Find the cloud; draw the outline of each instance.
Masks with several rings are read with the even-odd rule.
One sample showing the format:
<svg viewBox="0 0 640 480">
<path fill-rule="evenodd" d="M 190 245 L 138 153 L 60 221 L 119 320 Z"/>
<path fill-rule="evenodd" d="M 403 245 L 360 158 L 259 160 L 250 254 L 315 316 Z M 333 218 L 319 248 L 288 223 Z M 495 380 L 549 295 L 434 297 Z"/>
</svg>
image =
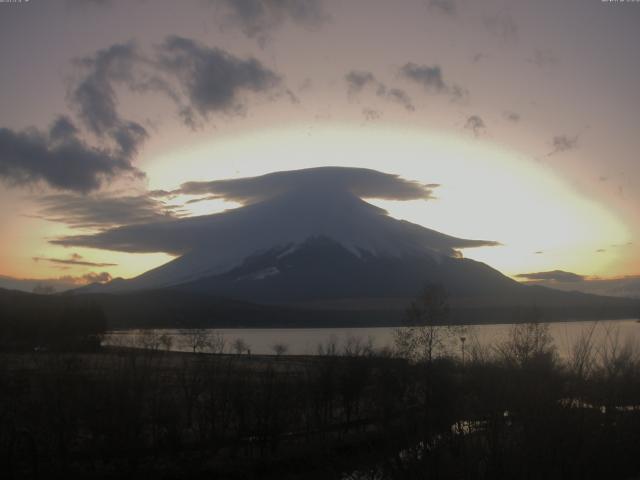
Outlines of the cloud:
<svg viewBox="0 0 640 480">
<path fill-rule="evenodd" d="M 82 7 L 93 6 L 104 7 L 109 6 L 113 3 L 112 0 L 66 0 L 67 7 Z"/>
<path fill-rule="evenodd" d="M 391 88 L 386 91 L 384 96 L 390 100 L 403 106 L 406 110 L 411 111 L 415 111 L 415 108 L 409 96 L 404 90 L 396 88 Z"/>
<path fill-rule="evenodd" d="M 100 138 L 110 138 L 119 148 L 123 155 L 130 157 L 136 154 L 141 144 L 148 136 L 146 129 L 138 123 L 120 118 L 117 109 L 118 102 L 114 86 L 121 84 L 125 85 L 132 90 L 146 88 L 150 88 L 146 82 L 143 88 L 138 82 L 133 70 L 144 61 L 133 43 L 115 44 L 106 49 L 100 50 L 93 55 L 76 60 L 76 65 L 80 67 L 83 73 L 80 79 L 69 94 L 69 100 L 88 130 Z"/>
<path fill-rule="evenodd" d="M 467 118 L 465 123 L 464 128 L 472 131 L 475 136 L 477 136 L 483 132 L 486 128 L 485 124 L 481 117 L 477 115 L 472 115 Z"/>
<path fill-rule="evenodd" d="M 380 119 L 382 115 L 383 114 L 379 111 L 371 108 L 363 108 L 362 113 L 364 117 L 365 121 L 369 122 L 370 121 L 375 121 Z"/>
<path fill-rule="evenodd" d="M 553 67 L 558 63 L 558 59 L 553 52 L 549 49 L 535 49 L 533 57 L 527 60 L 528 61 L 541 68 Z"/>
<path fill-rule="evenodd" d="M 495 15 L 484 17 L 484 25 L 487 31 L 506 42 L 514 42 L 518 40 L 518 27 L 515 21 L 509 12 L 503 10 Z"/>
<path fill-rule="evenodd" d="M 168 36 L 152 55 L 140 51 L 133 42 L 116 44 L 75 61 L 82 73 L 69 94 L 69 101 L 89 131 L 102 139 L 110 139 L 125 155 L 133 156 L 148 137 L 148 132 L 141 124 L 121 117 L 118 112 L 118 99 L 115 88 L 121 86 L 135 93 L 157 93 L 169 99 L 176 105 L 184 123 L 193 128 L 199 125 L 199 119 L 208 120 L 211 113 L 243 113 L 247 110 L 246 102 L 241 96 L 243 92 L 264 93 L 282 85 L 280 77 L 253 58 L 241 59 L 221 49 L 208 47 L 191 39 L 177 36 Z M 289 97 L 293 101 L 297 100 L 289 90 L 282 88 L 280 93 Z"/>
<path fill-rule="evenodd" d="M 579 137 L 577 135 L 572 137 L 567 135 L 557 135 L 553 137 L 551 144 L 553 148 L 551 152 L 546 155 L 551 156 L 555 154 L 564 152 L 572 150 L 578 147 L 578 141 Z"/>
<path fill-rule="evenodd" d="M 370 85 L 374 86 L 378 85 L 378 84 L 373 73 L 366 71 L 357 71 L 353 70 L 355 71 L 351 71 L 345 75 L 345 80 L 348 86 L 348 92 L 351 96 L 361 92 L 365 87 Z"/>
<path fill-rule="evenodd" d="M 584 281 L 587 277 L 570 272 L 559 270 L 519 274 L 514 277 L 526 280 L 535 281 L 571 282 L 579 282 Z"/>
<path fill-rule="evenodd" d="M 94 283 L 106 283 L 112 281 L 112 276 L 107 272 L 101 272 L 99 273 L 91 272 L 86 274 L 85 274 L 80 277 L 76 277 L 76 282 L 89 284 Z"/>
<path fill-rule="evenodd" d="M 246 36 L 256 40 L 262 47 L 271 39 L 272 33 L 288 22 L 310 29 L 316 28 L 328 21 L 330 17 L 325 11 L 322 0 L 210 0 L 221 14 L 218 18 L 221 25 L 227 24 L 239 27 Z"/>
<path fill-rule="evenodd" d="M 69 258 L 65 259 L 54 258 L 44 257 L 33 257 L 33 261 L 38 262 L 42 261 L 55 264 L 62 265 L 80 266 L 99 267 L 106 267 L 117 266 L 117 264 L 111 263 L 105 263 L 93 262 L 84 260 L 82 256 L 74 253 Z"/>
<path fill-rule="evenodd" d="M 430 10 L 435 11 L 442 14 L 450 16 L 455 16 L 457 13 L 457 6 L 455 0 L 429 0 L 428 7 Z"/>
<path fill-rule="evenodd" d="M 400 68 L 399 72 L 403 77 L 419 84 L 427 91 L 431 93 L 448 95 L 453 100 L 461 100 L 468 96 L 468 92 L 463 88 L 457 85 L 446 83 L 443 77 L 442 71 L 440 66 L 436 65 L 431 66 L 427 65 L 420 65 L 413 62 L 409 62 Z"/>
<path fill-rule="evenodd" d="M 237 251 L 255 240 L 256 235 L 270 235 L 275 245 L 291 239 L 289 231 L 316 231 L 319 225 L 308 223 L 314 217 L 308 212 L 322 205 L 321 214 L 328 199 L 346 199 L 346 205 L 354 205 L 378 219 L 386 217 L 385 211 L 366 203 L 352 203 L 351 197 L 397 200 L 431 199 L 436 184 L 423 184 L 407 180 L 394 175 L 361 168 L 324 167 L 302 170 L 278 172 L 256 177 L 198 182 L 188 182 L 172 193 L 218 198 L 239 202 L 245 206 L 216 214 L 121 226 L 93 234 L 67 236 L 51 240 L 50 243 L 63 246 L 79 246 L 136 253 L 149 252 L 164 252 L 175 255 L 181 255 L 197 249 L 204 249 L 212 255 Z M 416 225 L 390 220 L 395 225 L 403 224 L 412 231 L 411 235 L 447 254 L 454 255 L 457 248 L 497 245 L 497 242 L 454 238 Z M 276 208 L 282 198 L 298 198 L 294 204 L 287 200 Z M 350 223 L 343 228 L 354 229 Z M 364 235 L 360 230 L 353 235 Z"/>
<path fill-rule="evenodd" d="M 590 277 L 563 272 L 568 274 L 562 279 L 534 279 L 531 283 L 565 291 L 578 291 L 591 294 L 640 299 L 640 276 L 636 275 L 613 278 Z M 571 275 L 577 275 L 573 279 Z"/>
<path fill-rule="evenodd" d="M 144 175 L 132 165 L 128 153 L 120 149 L 115 150 L 89 146 L 78 135 L 78 130 L 68 117 L 59 117 L 46 134 L 34 128 L 19 132 L 4 128 L 0 128 L 0 178 L 13 185 L 31 185 L 43 182 L 56 189 L 86 193 L 99 188 L 105 181 L 124 173 L 140 178 Z"/>
<path fill-rule="evenodd" d="M 167 38 L 157 52 L 157 58 L 142 54 L 133 43 L 114 44 L 93 54 L 74 60 L 79 72 L 68 93 L 68 100 L 72 109 L 76 112 L 84 131 L 93 135 L 98 140 L 97 147 L 88 143 L 80 128 L 67 116 L 59 116 L 46 132 L 33 128 L 22 131 L 0 128 L 0 179 L 11 185 L 31 185 L 43 183 L 55 189 L 87 194 L 98 189 L 107 181 L 124 174 L 138 179 L 145 175 L 131 164 L 149 134 L 140 123 L 124 118 L 119 114 L 116 90 L 120 86 L 137 93 L 155 92 L 160 93 L 176 103 L 185 123 L 193 127 L 197 124 L 196 113 L 206 121 L 211 113 L 243 113 L 247 107 L 242 95 L 244 91 L 265 92 L 281 84 L 280 77 L 254 59 L 240 59 L 220 49 L 207 47 L 186 38 L 172 36 Z M 290 91 L 284 89 L 282 93 L 295 100 Z M 187 96 L 187 101 L 181 97 L 180 89 Z"/>
<path fill-rule="evenodd" d="M 485 59 L 490 58 L 490 56 L 489 55 L 482 52 L 478 52 L 480 53 L 475 53 L 471 58 L 473 64 L 477 63 Z"/>
<path fill-rule="evenodd" d="M 503 113 L 503 117 L 507 120 L 511 122 L 516 123 L 520 121 L 521 117 L 519 113 L 512 111 L 504 111 Z"/>
<path fill-rule="evenodd" d="M 212 195 L 219 198 L 244 204 L 254 203 L 302 188 L 314 188 L 314 185 L 319 185 L 328 190 L 337 190 L 348 191 L 361 198 L 372 198 L 390 200 L 411 200 L 432 198 L 432 190 L 439 185 L 433 184 L 424 185 L 416 182 L 403 179 L 398 176 L 364 168 L 336 167 L 321 167 L 300 170 L 277 172 L 255 177 L 204 182 L 186 182 L 175 193 L 191 195 Z"/>
<path fill-rule="evenodd" d="M 190 104 L 186 116 L 192 115 L 193 109 L 205 119 L 213 112 L 232 113 L 243 113 L 246 109 L 246 105 L 240 95 L 244 92 L 264 93 L 281 85 L 281 79 L 276 73 L 265 67 L 257 59 L 240 59 L 219 48 L 210 48 L 190 39 L 176 36 L 171 36 L 166 39 L 159 49 L 158 61 L 160 68 L 176 77 L 189 99 Z"/>
<path fill-rule="evenodd" d="M 393 87 L 389 87 L 377 79 L 371 72 L 365 71 L 357 71 L 353 70 L 345 75 L 345 80 L 347 84 L 348 94 L 353 97 L 361 92 L 368 87 L 373 88 L 377 96 L 401 105 L 408 111 L 415 111 L 415 108 L 409 95 L 404 90 Z"/>
<path fill-rule="evenodd" d="M 25 291 L 42 294 L 50 294 L 63 291 L 68 290 L 92 283 L 107 283 L 113 279 L 111 275 L 107 272 L 90 272 L 83 275 L 77 276 L 66 275 L 54 278 L 32 279 L 24 279 L 0 275 L 0 288 Z"/>
<path fill-rule="evenodd" d="M 44 196 L 38 199 L 41 208 L 38 216 L 43 219 L 68 225 L 74 228 L 103 228 L 124 225 L 162 221 L 178 218 L 182 215 L 180 208 L 166 204 L 164 201 L 156 199 L 149 195 L 141 195 L 131 196 L 115 194 L 97 194 L 86 196 L 70 194 L 58 194 Z"/>
</svg>

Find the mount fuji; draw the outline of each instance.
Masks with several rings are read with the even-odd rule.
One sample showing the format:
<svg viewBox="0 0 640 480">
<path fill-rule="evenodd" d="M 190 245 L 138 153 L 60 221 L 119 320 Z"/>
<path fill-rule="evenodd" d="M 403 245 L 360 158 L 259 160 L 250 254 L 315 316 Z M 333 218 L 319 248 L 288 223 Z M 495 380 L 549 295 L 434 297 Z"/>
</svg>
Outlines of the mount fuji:
<svg viewBox="0 0 640 480">
<path fill-rule="evenodd" d="M 429 199 L 434 185 L 424 185 L 372 170 L 334 167 L 271 173 L 260 177 L 183 184 L 176 192 L 239 201 L 243 206 L 216 214 L 114 228 L 94 235 L 66 237 L 66 244 L 130 251 L 167 251 L 178 255 L 174 260 L 132 279 L 119 279 L 107 284 L 84 287 L 77 293 L 127 293 L 163 290 L 177 293 L 261 304 L 328 308 L 403 308 L 426 285 L 436 283 L 443 285 L 455 303 L 489 306 L 510 305 L 552 304 L 556 306 L 582 304 L 587 296 L 522 285 L 483 263 L 463 258 L 460 249 L 500 245 L 494 241 L 455 238 L 413 223 L 393 218 L 384 210 L 366 202 L 363 198 L 379 198 L 400 200 Z"/>
</svg>

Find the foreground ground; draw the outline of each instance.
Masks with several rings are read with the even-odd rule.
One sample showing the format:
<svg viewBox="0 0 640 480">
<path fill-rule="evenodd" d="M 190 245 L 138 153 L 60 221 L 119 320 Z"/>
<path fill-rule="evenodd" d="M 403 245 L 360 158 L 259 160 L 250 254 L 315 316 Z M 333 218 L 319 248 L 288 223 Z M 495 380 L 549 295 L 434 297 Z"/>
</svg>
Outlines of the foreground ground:
<svg viewBox="0 0 640 480">
<path fill-rule="evenodd" d="M 640 478 L 640 367 L 636 350 L 618 343 L 596 352 L 585 338 L 568 361 L 560 364 L 543 332 L 534 328 L 515 333 L 509 342 L 492 349 L 470 351 L 466 360 L 420 356 L 412 360 L 362 349 L 313 357 L 292 357 L 194 354 L 120 349 L 85 353 L 53 352 L 3 353 L 0 360 L 0 466 L 4 478 L 319 478 L 328 479 L 457 478 L 520 478 L 537 479 Z"/>
</svg>

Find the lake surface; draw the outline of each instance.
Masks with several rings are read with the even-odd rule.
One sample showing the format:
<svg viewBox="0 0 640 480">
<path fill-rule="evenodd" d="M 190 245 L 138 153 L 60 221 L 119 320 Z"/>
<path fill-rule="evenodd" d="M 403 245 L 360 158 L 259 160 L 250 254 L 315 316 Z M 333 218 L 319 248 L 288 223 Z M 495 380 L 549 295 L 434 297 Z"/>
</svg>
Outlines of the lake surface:
<svg viewBox="0 0 640 480">
<path fill-rule="evenodd" d="M 393 346 L 395 327 L 378 327 L 373 328 L 312 328 L 308 329 L 294 328 L 272 329 L 206 329 L 207 333 L 224 339 L 225 352 L 233 353 L 233 345 L 238 339 L 242 340 L 252 354 L 274 354 L 274 345 L 285 345 L 287 355 L 317 355 L 320 346 L 325 349 L 334 344 L 339 354 L 348 346 L 371 344 L 376 350 Z M 611 342 L 640 344 L 640 324 L 634 318 L 629 320 L 565 322 L 551 323 L 549 328 L 560 357 L 568 357 L 573 346 L 582 336 L 591 332 L 594 345 L 599 348 Z M 170 349 L 176 351 L 191 351 L 191 330 L 164 329 L 160 330 L 138 330 L 112 331 L 105 336 L 104 345 L 138 347 L 147 346 L 160 336 L 165 335 L 171 339 Z M 460 353 L 462 344 L 460 337 L 465 336 L 465 348 L 470 349 L 474 345 L 489 346 L 498 344 L 508 339 L 512 324 L 467 325 L 464 332 L 458 332 L 448 337 L 448 350 L 452 353 Z"/>
</svg>

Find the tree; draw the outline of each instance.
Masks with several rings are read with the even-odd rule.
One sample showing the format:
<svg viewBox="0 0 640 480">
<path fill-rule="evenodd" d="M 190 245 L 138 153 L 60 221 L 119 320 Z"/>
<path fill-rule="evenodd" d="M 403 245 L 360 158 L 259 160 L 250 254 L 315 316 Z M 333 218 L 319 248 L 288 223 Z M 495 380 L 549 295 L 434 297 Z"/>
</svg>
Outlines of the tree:
<svg viewBox="0 0 640 480">
<path fill-rule="evenodd" d="M 248 344 L 241 338 L 237 338 L 233 343 L 233 348 L 236 353 L 237 354 L 241 354 L 248 350 L 249 348 Z"/>
<path fill-rule="evenodd" d="M 395 330 L 395 340 L 396 348 L 402 356 L 418 361 L 424 361 L 431 363 L 435 355 L 446 350 L 446 341 L 461 333 L 460 328 L 446 324 L 449 316 L 449 307 L 447 291 L 440 285 L 428 285 L 410 305 L 406 313 L 407 327 Z"/>
<path fill-rule="evenodd" d="M 287 345 L 283 343 L 277 343 L 272 346 L 272 349 L 277 356 L 279 357 L 287 353 L 288 349 L 288 345 Z"/>
<path fill-rule="evenodd" d="M 207 330 L 203 329 L 192 329 L 187 332 L 185 336 L 188 346 L 192 349 L 193 353 L 196 353 L 210 347 L 210 339 Z"/>
<path fill-rule="evenodd" d="M 533 307 L 525 313 L 526 322 L 514 324 L 510 329 L 508 339 L 496 348 L 501 357 L 508 363 L 523 367 L 533 362 L 548 361 L 554 362 L 556 351 L 552 335 L 549 330 L 549 324 L 543 323 L 539 323 L 541 316 L 540 312 L 537 307 Z"/>
<path fill-rule="evenodd" d="M 224 352 L 226 344 L 226 340 L 223 335 L 219 332 L 212 332 L 208 334 L 208 348 L 211 353 L 221 354 Z"/>
<path fill-rule="evenodd" d="M 164 347 L 166 351 L 170 351 L 173 343 L 173 339 L 170 335 L 165 332 L 159 337 L 159 343 Z"/>
</svg>

